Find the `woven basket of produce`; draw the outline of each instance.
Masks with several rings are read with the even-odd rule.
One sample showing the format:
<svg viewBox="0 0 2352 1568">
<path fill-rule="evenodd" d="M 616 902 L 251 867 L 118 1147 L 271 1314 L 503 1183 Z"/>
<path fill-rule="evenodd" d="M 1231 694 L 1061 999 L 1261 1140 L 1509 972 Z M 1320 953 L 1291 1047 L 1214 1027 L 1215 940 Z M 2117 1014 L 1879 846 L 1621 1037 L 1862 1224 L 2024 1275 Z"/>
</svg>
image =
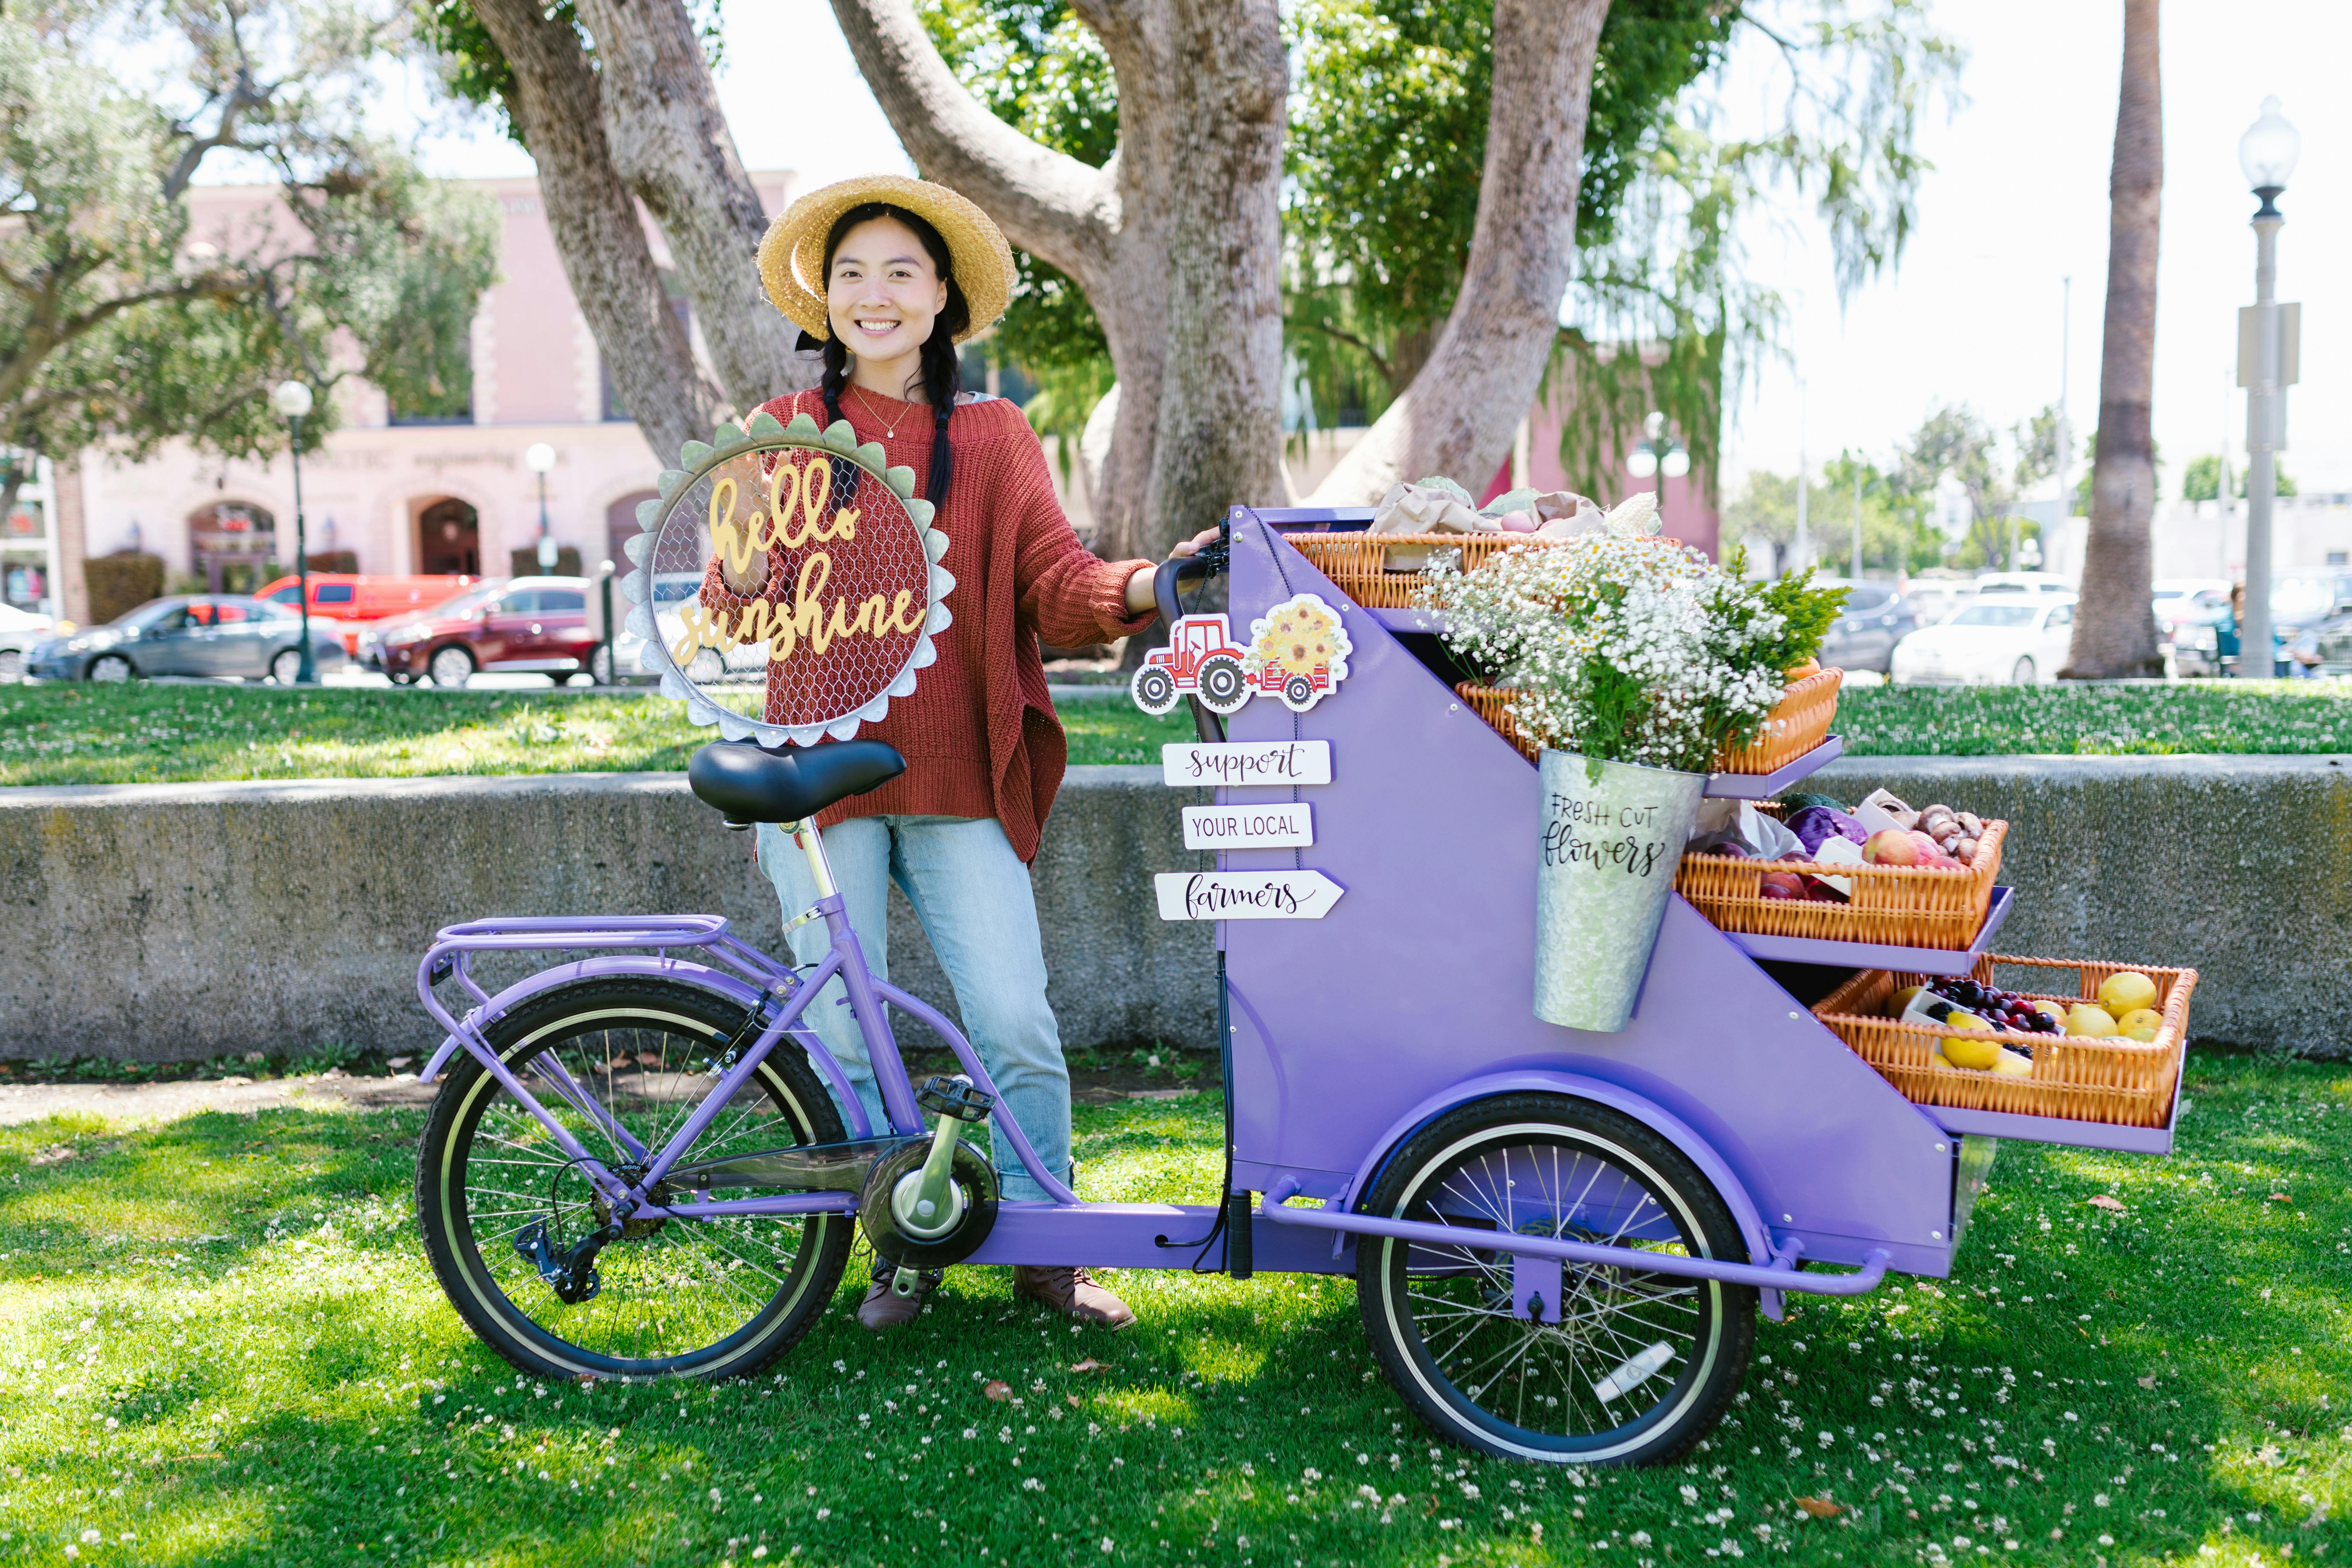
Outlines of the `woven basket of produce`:
<svg viewBox="0 0 2352 1568">
<path fill-rule="evenodd" d="M 1887 864 L 1823 866 L 1814 861 L 1758 859 L 1695 852 L 1682 857 L 1675 888 L 1718 929 L 1763 934 L 1945 950 L 1966 949 L 1983 924 L 2000 863 L 2008 824 L 1998 820 L 1984 823 L 1970 854 L 1958 868 Z M 1828 868 L 1850 886 L 1845 899 L 1806 896 L 1803 890 Z"/>
<path fill-rule="evenodd" d="M 1967 982 L 1885 971 L 1863 971 L 1813 1007 L 1812 1012 L 1903 1095 L 1915 1103 L 2135 1127 L 2161 1127 L 2168 1121 L 2185 1048 L 2189 1001 L 2198 977 L 2196 970 L 1986 955 Z M 1964 1008 L 1978 1027 L 1955 1027 L 1902 1016 L 1920 985 Z M 2022 991 L 2000 991 L 1993 982 L 2004 969 Z"/>
<path fill-rule="evenodd" d="M 1536 542 L 1526 533 L 1499 531 L 1491 533 L 1373 534 L 1365 532 L 1303 532 L 1286 535 L 1288 542 L 1360 605 L 1375 608 L 1409 608 L 1433 551 L 1458 552 L 1461 571 L 1473 571 L 1510 546 Z"/>
<path fill-rule="evenodd" d="M 1834 720 L 1843 671 L 1825 668 L 1789 683 L 1753 743 L 1739 749 L 1726 748 L 1716 759 L 1714 772 L 1747 774 L 1769 774 L 1817 747 L 1826 736 Z M 1465 682 L 1456 686 L 1457 694 L 1494 728 L 1533 762 L 1540 750 L 1522 735 L 1506 710 L 1514 690 Z"/>
</svg>

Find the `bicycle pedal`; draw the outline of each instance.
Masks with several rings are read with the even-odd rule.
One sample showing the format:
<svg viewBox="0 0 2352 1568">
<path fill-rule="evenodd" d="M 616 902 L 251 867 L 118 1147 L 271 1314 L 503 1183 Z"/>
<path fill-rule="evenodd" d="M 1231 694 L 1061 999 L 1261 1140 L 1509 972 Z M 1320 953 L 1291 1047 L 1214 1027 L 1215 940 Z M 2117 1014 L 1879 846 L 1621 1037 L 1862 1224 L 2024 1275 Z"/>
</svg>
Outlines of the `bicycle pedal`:
<svg viewBox="0 0 2352 1568">
<path fill-rule="evenodd" d="M 966 1121 L 979 1121 L 987 1116 L 995 1102 L 994 1097 L 978 1089 L 961 1077 L 934 1076 L 926 1081 L 918 1094 L 918 1104 L 925 1110 Z"/>
<path fill-rule="evenodd" d="M 890 1287 L 891 1292 L 900 1298 L 912 1298 L 920 1287 L 921 1279 L 919 1270 L 903 1266 L 895 1269 Z"/>
</svg>

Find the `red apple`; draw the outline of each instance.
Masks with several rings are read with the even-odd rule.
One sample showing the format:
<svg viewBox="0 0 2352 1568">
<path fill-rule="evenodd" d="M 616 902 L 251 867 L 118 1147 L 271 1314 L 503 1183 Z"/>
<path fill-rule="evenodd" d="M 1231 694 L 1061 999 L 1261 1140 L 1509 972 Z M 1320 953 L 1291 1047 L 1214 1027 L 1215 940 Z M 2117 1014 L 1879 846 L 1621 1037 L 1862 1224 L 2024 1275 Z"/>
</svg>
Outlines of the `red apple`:
<svg viewBox="0 0 2352 1568">
<path fill-rule="evenodd" d="M 1874 864 L 1907 866 L 1916 863 L 1920 858 L 1919 847 L 1913 835 L 1897 829 L 1885 829 L 1872 835 L 1864 847 L 1864 859 Z"/>
</svg>

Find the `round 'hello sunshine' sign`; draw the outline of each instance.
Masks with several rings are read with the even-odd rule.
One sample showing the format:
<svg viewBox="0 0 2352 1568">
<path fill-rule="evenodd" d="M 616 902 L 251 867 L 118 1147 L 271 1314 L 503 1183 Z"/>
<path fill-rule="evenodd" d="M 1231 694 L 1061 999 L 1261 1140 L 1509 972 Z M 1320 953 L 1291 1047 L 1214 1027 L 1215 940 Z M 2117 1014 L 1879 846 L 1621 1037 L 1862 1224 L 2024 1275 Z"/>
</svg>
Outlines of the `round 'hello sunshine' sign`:
<svg viewBox="0 0 2352 1568">
<path fill-rule="evenodd" d="M 916 673 L 937 659 L 933 637 L 952 621 L 944 601 L 955 581 L 939 563 L 949 546 L 928 501 L 913 496 L 913 471 L 886 465 L 879 444 L 859 445 L 845 420 L 822 431 L 806 413 L 784 426 L 761 412 L 743 429 L 721 426 L 709 445 L 690 441 L 637 515 L 644 532 L 625 545 L 634 567 L 621 585 L 632 605 L 625 629 L 646 641 L 640 667 L 660 676 L 663 692 L 685 701 L 692 722 L 717 725 L 723 738 L 778 745 L 850 738 L 914 689 Z M 765 700 L 756 718 L 716 700 L 713 688 L 762 682 Z"/>
</svg>

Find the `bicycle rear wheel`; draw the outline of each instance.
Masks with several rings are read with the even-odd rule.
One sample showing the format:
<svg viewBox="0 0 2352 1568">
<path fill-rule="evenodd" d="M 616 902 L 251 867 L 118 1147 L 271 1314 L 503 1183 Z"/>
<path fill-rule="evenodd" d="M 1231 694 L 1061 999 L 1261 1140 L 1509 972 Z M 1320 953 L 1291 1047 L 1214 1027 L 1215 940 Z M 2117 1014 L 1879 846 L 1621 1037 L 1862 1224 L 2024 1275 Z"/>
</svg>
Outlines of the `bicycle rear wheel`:
<svg viewBox="0 0 2352 1568">
<path fill-rule="evenodd" d="M 1607 1108 L 1562 1096 L 1520 1095 L 1474 1103 L 1442 1116 L 1404 1145 L 1373 1186 L 1360 1212 L 1459 1227 L 1460 1246 L 1360 1237 L 1356 1261 L 1360 1310 L 1379 1360 L 1408 1402 L 1440 1435 L 1492 1455 L 1553 1463 L 1659 1463 L 1680 1455 L 1716 1425 L 1743 1378 L 1754 1332 L 1755 1289 L 1613 1265 L 1561 1264 L 1549 1315 L 1520 1310 L 1513 1258 L 1494 1241 L 1502 1231 L 1679 1256 L 1748 1260 L 1737 1223 L 1712 1185 L 1687 1158 L 1648 1127 Z"/>
<path fill-rule="evenodd" d="M 433 1104 L 420 1154 L 417 1205 L 427 1254 L 451 1302 L 480 1338 L 518 1367 L 539 1375 L 643 1378 L 668 1374 L 721 1377 L 751 1373 L 798 1342 L 835 1292 L 856 1225 L 848 1215 L 635 1221 L 596 1257 L 598 1289 L 588 1300 L 565 1301 L 524 1249 L 542 1237 L 558 1253 L 609 1221 L 607 1206 L 540 1123 L 469 1057 L 459 1057 Z M 617 1172 L 641 1161 L 590 1112 L 600 1107 L 647 1152 L 660 1151 L 719 1081 L 714 1059 L 741 1017 L 741 1005 L 722 995 L 677 982 L 619 977 L 583 981 L 531 998 L 489 1026 L 486 1037 L 511 1071 L 586 1150 Z M 787 1041 L 773 1050 L 685 1153 L 698 1162 L 845 1138 L 838 1112 L 802 1052 Z"/>
</svg>

